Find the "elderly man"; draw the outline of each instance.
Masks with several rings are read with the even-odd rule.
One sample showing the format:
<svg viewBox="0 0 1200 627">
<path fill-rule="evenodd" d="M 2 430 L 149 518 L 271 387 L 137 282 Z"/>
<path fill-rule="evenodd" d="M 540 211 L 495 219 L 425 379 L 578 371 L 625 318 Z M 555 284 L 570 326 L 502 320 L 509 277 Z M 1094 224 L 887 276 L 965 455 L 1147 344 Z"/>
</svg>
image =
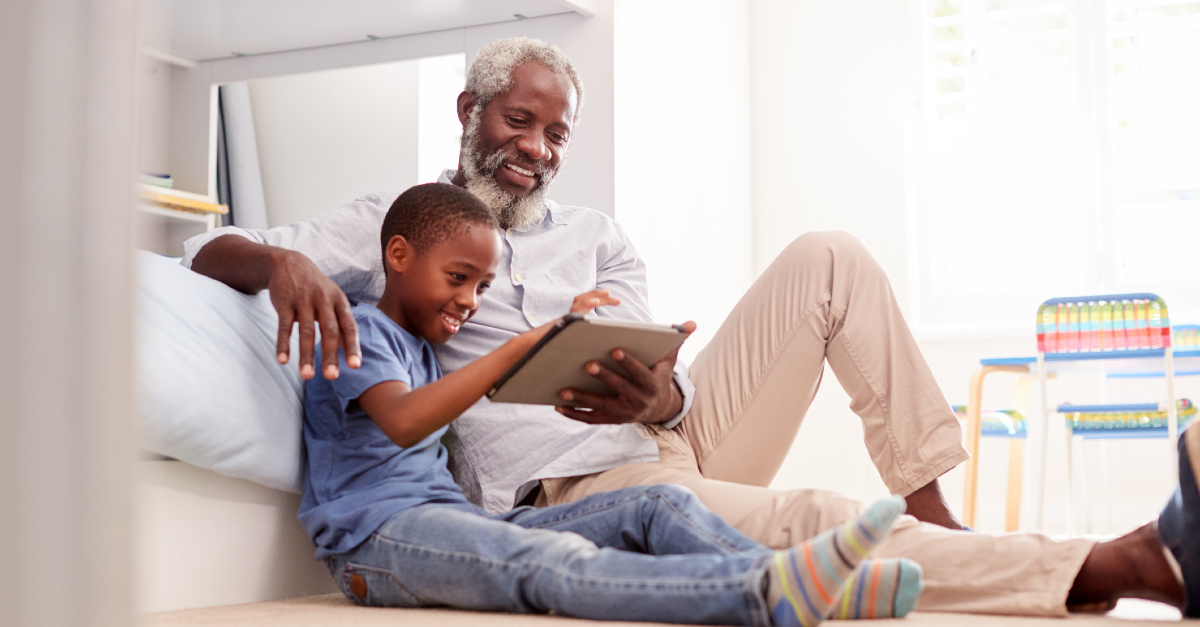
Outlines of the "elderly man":
<svg viewBox="0 0 1200 627">
<path fill-rule="evenodd" d="M 927 587 L 919 609 L 1042 615 L 1062 615 L 1068 606 L 1105 607 L 1124 595 L 1186 603 L 1181 581 L 1188 584 L 1188 613 L 1200 612 L 1192 548 L 1166 552 L 1153 524 L 1112 542 L 1056 541 L 1035 534 L 992 537 L 961 530 L 943 502 L 936 478 L 965 459 L 959 427 L 910 334 L 880 267 L 858 241 L 843 233 L 818 233 L 798 237 L 758 279 L 688 370 L 672 355 L 648 369 L 618 349 L 614 354 L 622 373 L 591 363 L 585 367 L 619 394 L 609 399 L 569 389 L 561 394 L 581 408 L 557 410 L 546 407 L 479 403 L 457 420 L 449 443 L 455 477 L 473 500 L 496 512 L 520 503 L 554 504 L 625 486 L 670 482 L 691 488 L 707 506 L 753 538 L 771 547 L 787 547 L 855 516 L 860 505 L 839 495 L 815 490 L 776 491 L 765 488 L 778 470 L 816 391 L 826 360 L 851 398 L 854 411 L 863 419 L 866 446 L 889 489 L 906 497 L 910 511 L 875 554 L 912 557 L 924 567 Z M 505 230 L 504 252 L 497 278 L 478 313 L 437 355 L 446 372 L 458 368 L 518 333 L 563 314 L 576 293 L 606 288 L 623 303 L 599 314 L 648 321 L 644 266 L 620 227 L 599 211 L 558 205 L 545 196 L 566 154 L 583 105 L 583 83 L 561 50 L 533 39 L 506 39 L 487 45 L 474 60 L 457 106 L 464 131 L 458 171 L 446 170 L 438 181 L 468 188 L 494 210 Z M 352 368 L 360 358 L 348 301 L 376 302 L 384 284 L 376 233 L 394 194 L 368 195 L 307 222 L 256 232 L 224 227 L 188 242 L 184 264 L 246 293 L 267 288 L 280 317 L 278 357 L 284 363 L 293 322 L 299 322 L 301 376 L 312 377 L 314 325 L 322 330 L 326 377 L 337 377 L 335 353 L 340 343 Z M 1199 535 L 1191 510 L 1176 527 Z"/>
</svg>

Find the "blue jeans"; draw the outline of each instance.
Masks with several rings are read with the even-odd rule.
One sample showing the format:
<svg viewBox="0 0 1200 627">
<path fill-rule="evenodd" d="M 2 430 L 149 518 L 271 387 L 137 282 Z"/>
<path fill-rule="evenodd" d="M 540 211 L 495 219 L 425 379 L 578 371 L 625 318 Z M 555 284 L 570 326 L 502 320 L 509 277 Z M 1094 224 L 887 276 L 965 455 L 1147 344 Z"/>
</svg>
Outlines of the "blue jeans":
<svg viewBox="0 0 1200 627">
<path fill-rule="evenodd" d="M 396 513 L 359 547 L 326 560 L 336 582 L 347 597 L 362 605 L 411 607 L 446 606 L 473 610 L 556 614 L 591 619 L 685 623 L 771 625 L 765 598 L 766 572 L 772 551 L 748 538 L 706 509 L 688 489 L 672 485 L 634 487 L 593 495 L 573 503 L 545 508 L 522 507 L 494 516 L 472 505 L 424 505 Z"/>
</svg>

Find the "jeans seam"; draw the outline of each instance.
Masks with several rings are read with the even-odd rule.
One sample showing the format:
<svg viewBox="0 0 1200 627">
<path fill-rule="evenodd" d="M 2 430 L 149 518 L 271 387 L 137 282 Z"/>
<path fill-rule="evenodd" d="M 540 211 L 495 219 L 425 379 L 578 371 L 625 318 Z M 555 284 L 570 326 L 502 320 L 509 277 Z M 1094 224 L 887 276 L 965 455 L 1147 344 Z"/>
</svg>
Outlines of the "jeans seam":
<svg viewBox="0 0 1200 627">
<path fill-rule="evenodd" d="M 626 584 L 636 582 L 646 583 L 645 579 L 624 579 L 579 575 L 562 569 L 558 566 L 538 559 L 522 558 L 511 560 L 499 560 L 473 552 L 449 551 L 411 543 L 377 534 L 380 541 L 385 541 L 396 546 L 444 557 L 454 557 L 471 559 L 482 564 L 504 568 L 514 566 L 543 568 L 565 578 L 589 582 L 613 584 Z M 712 578 L 703 580 L 703 584 L 718 583 L 724 586 L 734 582 L 744 585 L 745 574 L 737 577 Z M 653 580 L 655 584 L 664 583 L 676 585 L 683 584 L 695 585 L 699 580 L 670 578 Z"/>
<path fill-rule="evenodd" d="M 383 576 L 390 578 L 396 585 L 420 604 L 427 605 L 427 601 L 415 593 L 400 580 L 393 569 L 374 566 L 351 561 L 347 559 L 346 567 L 343 571 L 343 578 L 348 578 L 350 567 L 360 570 L 370 571 Z M 365 602 L 367 599 L 361 599 Z"/>
<path fill-rule="evenodd" d="M 584 515 L 612 508 L 624 502 L 647 496 L 663 502 L 689 524 L 692 528 L 712 541 L 719 544 L 732 552 L 740 552 L 740 550 L 726 542 L 721 538 L 710 533 L 689 516 L 670 499 L 661 494 L 648 494 L 643 490 L 635 494 L 622 497 L 616 500 L 608 501 L 586 510 L 575 513 L 570 516 L 552 519 L 531 527 L 542 529 L 550 524 L 577 519 Z"/>
</svg>

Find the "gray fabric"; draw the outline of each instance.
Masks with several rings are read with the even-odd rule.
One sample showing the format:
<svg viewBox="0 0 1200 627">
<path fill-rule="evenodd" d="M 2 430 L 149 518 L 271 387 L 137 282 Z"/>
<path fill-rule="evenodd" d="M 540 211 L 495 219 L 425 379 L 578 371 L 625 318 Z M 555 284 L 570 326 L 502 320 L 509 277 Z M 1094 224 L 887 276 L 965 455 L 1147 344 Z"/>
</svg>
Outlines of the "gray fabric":
<svg viewBox="0 0 1200 627">
<path fill-rule="evenodd" d="M 434 348 L 445 373 L 451 371 L 491 351 L 516 334 L 566 314 L 574 297 L 593 288 L 608 288 L 623 304 L 600 309 L 598 315 L 645 321 L 653 320 L 647 304 L 645 267 L 621 227 L 597 210 L 560 206 L 550 200 L 543 222 L 524 230 L 513 229 L 504 235 L 505 246 L 498 274 L 478 313 L 445 345 Z M 590 474 L 630 463 L 658 460 L 657 446 L 644 429 L 634 425 L 592 426 L 566 419 L 549 407 L 496 403 L 482 399 L 452 424 L 453 437 L 445 440 L 452 456 L 451 470 L 469 498 L 493 512 L 507 509 L 539 479 Z M 197 252 L 208 240 L 233 233 L 259 243 L 302 251 L 355 302 L 377 303 L 385 285 L 378 237 L 382 221 L 396 194 L 368 195 L 310 220 L 265 231 L 250 231 L 229 226 L 186 241 L 183 264 L 189 267 Z M 676 363 L 675 380 L 685 396 L 682 411 L 664 427 L 675 427 L 691 406 L 694 390 L 683 363 Z M 455 171 L 445 171 L 438 182 L 448 183 Z"/>
<path fill-rule="evenodd" d="M 224 180 L 219 181 L 218 190 L 226 197 L 219 200 L 231 208 L 231 224 L 248 229 L 267 229 L 268 225 L 248 83 L 241 82 L 222 85 L 219 89 L 220 116 L 219 143 L 218 160 L 218 174 L 225 174 Z"/>
</svg>

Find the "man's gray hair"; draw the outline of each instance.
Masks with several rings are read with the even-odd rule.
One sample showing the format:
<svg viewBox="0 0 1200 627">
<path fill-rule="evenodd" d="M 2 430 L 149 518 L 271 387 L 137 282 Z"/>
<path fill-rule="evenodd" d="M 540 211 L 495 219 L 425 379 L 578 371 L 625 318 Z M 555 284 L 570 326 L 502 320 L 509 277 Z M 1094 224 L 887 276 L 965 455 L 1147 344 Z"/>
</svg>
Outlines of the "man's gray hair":
<svg viewBox="0 0 1200 627">
<path fill-rule="evenodd" d="M 526 62 L 533 61 L 540 63 L 556 73 L 566 75 L 573 84 L 577 99 L 572 125 L 578 124 L 583 106 L 584 94 L 582 81 L 569 59 L 558 47 L 543 41 L 522 37 L 514 37 L 494 41 L 483 47 L 474 58 L 468 71 L 465 89 L 475 97 L 475 105 L 480 111 L 496 96 L 511 89 L 513 73 L 518 66 Z"/>
</svg>

